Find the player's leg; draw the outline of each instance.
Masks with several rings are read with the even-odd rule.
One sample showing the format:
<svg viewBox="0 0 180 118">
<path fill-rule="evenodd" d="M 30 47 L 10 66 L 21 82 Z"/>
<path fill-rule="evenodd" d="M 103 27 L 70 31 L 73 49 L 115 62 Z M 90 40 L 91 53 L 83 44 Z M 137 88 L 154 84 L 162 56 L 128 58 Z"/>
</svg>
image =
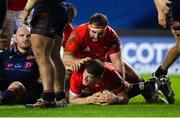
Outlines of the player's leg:
<svg viewBox="0 0 180 118">
<path fill-rule="evenodd" d="M 20 102 L 25 95 L 26 91 L 26 89 L 23 84 L 17 81 L 15 82 L 14 82 L 9 85 L 8 89 L 2 92 L 1 95 L 1 100 L 0 98 L 1 104 L 5 105 L 10 104 L 15 104 Z"/>
<path fill-rule="evenodd" d="M 128 64 L 124 62 L 126 75 L 126 81 L 132 84 L 142 82 L 144 82 L 144 80 L 138 76 L 138 75 L 132 67 Z M 141 92 L 142 95 L 148 103 L 154 101 L 154 98 L 152 97 L 152 93 L 151 89 L 145 89 L 142 91 Z M 139 91 L 138 89 L 134 88 L 135 89 L 131 89 L 131 96 L 136 96 Z M 158 100 L 157 102 L 159 102 Z"/>
<path fill-rule="evenodd" d="M 41 95 L 43 91 L 43 87 L 41 82 L 37 82 L 35 83 L 30 83 L 26 85 L 26 91 L 27 89 L 26 95 L 24 99 L 21 103 L 24 104 L 32 104 L 36 103 L 39 98 L 40 100 Z"/>
<path fill-rule="evenodd" d="M 55 73 L 55 69 L 52 62 L 51 57 L 52 48 L 53 48 L 55 41 L 54 39 L 41 35 L 36 34 L 32 34 L 31 37 L 32 46 L 33 52 L 35 56 L 37 63 L 39 67 L 40 75 L 40 77 L 42 81 L 43 87 L 43 91 L 42 98 L 44 101 L 48 101 L 45 103 L 50 103 L 47 107 L 53 105 L 55 101 L 55 97 L 54 88 L 53 84 L 54 84 Z M 42 107 L 46 107 L 46 105 L 45 106 Z M 40 105 L 39 107 L 41 107 Z"/>
<path fill-rule="evenodd" d="M 56 105 L 59 107 L 68 105 L 67 104 L 67 102 L 65 98 L 64 84 L 65 76 L 65 67 L 61 58 L 60 51 L 61 46 L 63 38 L 63 34 L 64 28 L 66 25 L 68 20 L 68 16 L 66 11 L 65 11 L 64 7 L 59 7 L 57 8 L 58 10 L 59 11 L 54 13 L 55 17 L 52 19 L 53 23 L 52 25 L 53 27 L 56 26 L 56 31 L 54 39 L 55 39 L 55 44 L 53 48 L 52 55 L 51 53 L 53 63 L 54 63 L 55 70 L 55 74 L 54 87 L 56 95 Z M 60 12 L 61 14 L 60 16 L 58 12 Z"/>
<path fill-rule="evenodd" d="M 61 101 L 67 101 L 63 99 L 65 99 L 64 85 L 65 75 L 65 67 L 62 61 L 60 54 L 60 48 L 61 44 L 60 46 L 62 39 L 62 37 L 56 37 L 55 45 L 53 49 L 52 54 L 51 54 L 55 69 L 55 75 L 54 86 L 56 98 L 57 103 L 60 103 L 59 105 L 66 105 L 65 104 L 64 102 L 61 104 L 60 100 Z"/>
<path fill-rule="evenodd" d="M 130 66 L 127 62 L 123 61 L 124 62 L 125 70 L 125 78 L 126 76 L 125 80 L 130 83 L 135 83 L 142 82 L 145 81 L 141 78 L 139 76 L 131 66 L 131 64 Z"/>
<path fill-rule="evenodd" d="M 31 36 L 32 47 L 35 58 L 39 67 L 40 77 L 40 78 L 42 81 L 43 87 L 42 100 L 38 101 L 37 104 L 27 105 L 27 107 L 38 107 L 42 108 L 47 107 L 55 107 L 55 95 L 54 88 L 53 84 L 54 84 L 55 73 L 55 69 L 52 62 L 51 56 L 52 50 L 54 46 L 55 42 L 55 39 L 53 39 L 51 32 L 50 33 L 51 27 L 49 27 L 49 14 L 47 13 L 41 13 L 41 12 L 35 14 L 31 22 L 32 27 Z"/>
<path fill-rule="evenodd" d="M 131 98 L 143 93 L 148 91 L 149 92 L 148 97 L 149 99 L 146 100 L 147 103 L 167 103 L 167 101 L 163 99 L 160 98 L 157 93 L 158 91 L 157 79 L 156 78 L 152 78 L 144 82 L 141 82 L 132 84 L 131 83 L 127 89 L 127 93 L 129 98 Z"/>
<path fill-rule="evenodd" d="M 171 86 L 171 82 L 168 77 L 167 75 L 168 71 L 168 69 L 175 61 L 180 55 L 180 25 L 179 23 L 177 24 L 172 25 L 171 30 L 176 40 L 176 44 L 171 48 L 170 49 L 167 54 L 161 66 L 159 66 L 159 68 L 155 71 L 154 76 L 158 78 L 159 78 L 160 82 L 161 80 L 163 84 L 160 87 L 160 89 L 162 92 L 166 97 L 169 103 L 172 104 L 175 102 L 174 93 Z"/>
</svg>

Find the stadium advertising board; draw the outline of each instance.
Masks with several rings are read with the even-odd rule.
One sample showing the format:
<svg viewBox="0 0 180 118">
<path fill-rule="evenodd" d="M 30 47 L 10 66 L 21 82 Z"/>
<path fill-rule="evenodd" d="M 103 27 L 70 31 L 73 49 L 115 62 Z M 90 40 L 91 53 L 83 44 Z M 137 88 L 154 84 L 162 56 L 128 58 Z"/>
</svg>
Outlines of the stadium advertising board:
<svg viewBox="0 0 180 118">
<path fill-rule="evenodd" d="M 122 49 L 122 53 L 123 57 L 128 63 L 132 65 L 132 66 L 138 73 L 142 74 L 146 74 L 154 72 L 162 62 L 169 48 L 173 46 L 175 43 L 175 39 L 172 37 L 150 37 L 138 36 L 132 37 L 122 36 L 124 37 L 120 37 Z M 174 64 L 169 68 L 169 74 L 180 74 L 180 58 L 178 58 Z"/>
</svg>

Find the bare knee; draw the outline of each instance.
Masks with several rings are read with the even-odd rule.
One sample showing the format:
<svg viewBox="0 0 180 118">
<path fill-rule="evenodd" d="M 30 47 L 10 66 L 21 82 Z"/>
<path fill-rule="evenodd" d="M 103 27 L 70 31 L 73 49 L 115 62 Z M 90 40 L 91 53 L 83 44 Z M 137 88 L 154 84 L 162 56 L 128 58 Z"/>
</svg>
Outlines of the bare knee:
<svg viewBox="0 0 180 118">
<path fill-rule="evenodd" d="M 17 81 L 16 81 L 12 83 L 11 83 L 8 88 L 9 89 L 13 90 L 17 95 L 23 95 L 25 93 L 26 89 L 22 83 Z"/>
</svg>

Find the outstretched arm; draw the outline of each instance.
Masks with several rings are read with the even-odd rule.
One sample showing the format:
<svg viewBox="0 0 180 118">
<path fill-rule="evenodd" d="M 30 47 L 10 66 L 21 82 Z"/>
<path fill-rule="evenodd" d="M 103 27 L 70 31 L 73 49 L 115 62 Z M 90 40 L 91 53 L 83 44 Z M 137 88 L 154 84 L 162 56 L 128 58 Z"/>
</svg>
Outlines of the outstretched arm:
<svg viewBox="0 0 180 118">
<path fill-rule="evenodd" d="M 73 56 L 74 55 L 69 52 L 65 52 L 64 55 L 64 60 L 63 58 L 66 68 L 67 71 L 71 71 L 74 72 L 79 70 L 82 66 L 83 65 L 89 62 L 91 59 L 90 57 L 86 57 L 81 59 L 79 59 Z"/>
<path fill-rule="evenodd" d="M 122 73 L 122 78 L 125 79 L 125 68 L 122 58 L 121 52 L 116 52 L 118 53 L 114 53 L 110 55 L 110 57 L 112 64 L 116 69 L 118 71 Z"/>
</svg>

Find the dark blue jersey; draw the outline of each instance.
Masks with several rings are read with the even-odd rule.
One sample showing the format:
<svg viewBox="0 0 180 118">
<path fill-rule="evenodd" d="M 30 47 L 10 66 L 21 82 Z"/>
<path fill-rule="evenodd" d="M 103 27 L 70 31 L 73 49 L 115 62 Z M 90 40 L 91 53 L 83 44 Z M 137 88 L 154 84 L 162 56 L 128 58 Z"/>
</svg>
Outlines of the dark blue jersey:
<svg viewBox="0 0 180 118">
<path fill-rule="evenodd" d="M 1 78 L 5 81 L 11 82 L 15 81 L 19 81 L 23 83 L 26 86 L 32 82 L 37 82 L 37 81 L 39 77 L 39 73 L 38 66 L 36 62 L 33 54 L 31 49 L 30 49 L 25 53 L 23 54 L 19 52 L 16 48 L 7 48 L 9 49 L 0 50 L 0 70 Z"/>
</svg>

